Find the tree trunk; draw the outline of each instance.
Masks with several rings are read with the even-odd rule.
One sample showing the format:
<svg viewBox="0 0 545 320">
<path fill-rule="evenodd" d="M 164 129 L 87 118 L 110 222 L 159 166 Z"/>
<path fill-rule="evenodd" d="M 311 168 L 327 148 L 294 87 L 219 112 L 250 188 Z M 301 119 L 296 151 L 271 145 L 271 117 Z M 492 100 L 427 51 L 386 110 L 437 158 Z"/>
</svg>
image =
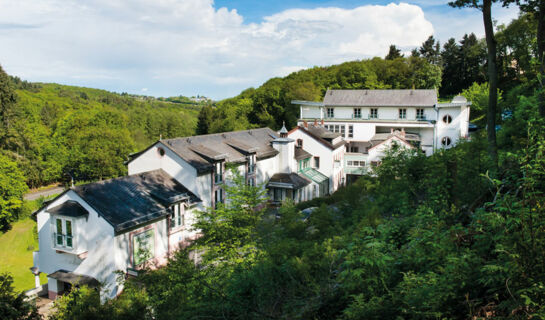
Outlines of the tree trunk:
<svg viewBox="0 0 545 320">
<path fill-rule="evenodd" d="M 496 138 L 496 119 L 497 97 L 498 78 L 496 52 L 496 39 L 495 41 L 491 12 L 491 8 L 492 0 L 483 0 L 483 5 L 482 9 L 486 40 L 488 51 L 488 65 L 489 87 L 489 103 L 487 113 L 487 127 L 488 149 L 488 153 L 492 163 L 490 173 L 492 177 L 496 177 L 498 170 L 498 158 Z"/>
<path fill-rule="evenodd" d="M 538 104 L 539 108 L 539 114 L 541 117 L 545 117 L 545 83 L 543 83 L 545 80 L 545 63 L 544 59 L 545 45 L 545 0 L 540 0 L 538 6 L 536 14 L 538 19 L 537 34 L 538 59 L 539 63 L 539 75 L 540 79 L 541 91 L 539 95 L 539 100 Z"/>
</svg>

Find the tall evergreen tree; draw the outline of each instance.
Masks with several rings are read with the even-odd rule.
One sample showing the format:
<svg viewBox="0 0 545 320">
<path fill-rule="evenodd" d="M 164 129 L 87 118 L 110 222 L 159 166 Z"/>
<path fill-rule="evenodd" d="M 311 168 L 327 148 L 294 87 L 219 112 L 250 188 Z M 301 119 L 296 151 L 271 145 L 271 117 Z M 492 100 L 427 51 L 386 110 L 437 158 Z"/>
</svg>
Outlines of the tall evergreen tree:
<svg viewBox="0 0 545 320">
<path fill-rule="evenodd" d="M 211 106 L 207 105 L 207 106 L 202 107 L 199 113 L 198 118 L 196 133 L 198 135 L 206 134 L 210 133 L 210 126 L 213 120 L 213 110 Z"/>
<path fill-rule="evenodd" d="M 386 55 L 385 59 L 388 60 L 395 60 L 396 58 L 400 58 L 404 56 L 401 54 L 401 50 L 399 49 L 394 45 L 390 45 L 388 54 Z"/>
<path fill-rule="evenodd" d="M 439 41 L 436 41 L 432 34 L 422 45 L 419 49 L 419 52 L 421 56 L 428 60 L 431 64 L 438 65 L 440 64 L 440 45 Z"/>
<path fill-rule="evenodd" d="M 461 67 L 460 47 L 459 46 L 454 38 L 450 38 L 443 46 L 443 50 L 441 53 L 441 57 L 443 68 L 443 73 L 442 82 L 440 90 L 441 95 L 451 95 L 456 94 L 460 92 L 463 85 L 460 77 L 461 73 L 460 71 Z"/>
</svg>

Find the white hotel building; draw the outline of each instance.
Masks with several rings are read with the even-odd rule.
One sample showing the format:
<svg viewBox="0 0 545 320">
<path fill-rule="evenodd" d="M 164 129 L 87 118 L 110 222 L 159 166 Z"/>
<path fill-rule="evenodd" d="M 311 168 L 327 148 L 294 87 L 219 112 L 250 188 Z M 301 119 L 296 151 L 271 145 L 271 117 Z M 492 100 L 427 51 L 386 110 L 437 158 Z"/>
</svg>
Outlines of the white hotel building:
<svg viewBox="0 0 545 320">
<path fill-rule="evenodd" d="M 410 148 L 418 148 L 430 156 L 437 148 L 448 148 L 454 145 L 462 138 L 467 138 L 471 102 L 460 96 L 455 97 L 450 103 L 439 103 L 435 90 L 332 90 L 328 89 L 322 102 L 301 101 L 297 100 L 291 102 L 300 106 L 300 116 L 298 122 L 299 127 L 307 127 L 311 125 L 321 125 L 327 130 L 338 133 L 347 141 L 346 150 L 344 157 L 344 172 L 348 175 L 360 175 L 365 174 L 370 166 L 378 164 L 386 149 L 395 141 L 400 145 Z"/>
</svg>

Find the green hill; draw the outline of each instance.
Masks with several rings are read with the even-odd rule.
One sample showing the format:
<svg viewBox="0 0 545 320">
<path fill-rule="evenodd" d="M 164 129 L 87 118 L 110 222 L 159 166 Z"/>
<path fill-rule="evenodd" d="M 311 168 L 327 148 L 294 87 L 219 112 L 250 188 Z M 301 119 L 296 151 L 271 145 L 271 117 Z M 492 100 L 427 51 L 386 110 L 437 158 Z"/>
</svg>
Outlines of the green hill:
<svg viewBox="0 0 545 320">
<path fill-rule="evenodd" d="M 17 100 L 7 119 L 7 135 L 3 137 L 2 145 L 7 154 L 17 162 L 24 172 L 29 186 L 34 187 L 60 180 L 65 172 L 80 180 L 93 180 L 112 177 L 124 174 L 126 169 L 123 163 L 130 153 L 140 150 L 162 136 L 164 138 L 194 135 L 197 115 L 202 105 L 186 99 L 169 99 L 177 102 L 161 100 L 152 97 L 113 93 L 103 90 L 47 83 L 31 83 L 11 77 L 12 89 L 16 91 Z"/>
</svg>

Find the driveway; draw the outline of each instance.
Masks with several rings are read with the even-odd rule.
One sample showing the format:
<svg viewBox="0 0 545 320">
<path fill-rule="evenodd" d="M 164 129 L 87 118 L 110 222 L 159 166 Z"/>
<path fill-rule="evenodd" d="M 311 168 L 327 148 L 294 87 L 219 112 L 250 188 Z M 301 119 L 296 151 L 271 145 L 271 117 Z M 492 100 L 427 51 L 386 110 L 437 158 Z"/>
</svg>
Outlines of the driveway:
<svg viewBox="0 0 545 320">
<path fill-rule="evenodd" d="M 38 199 L 41 197 L 46 197 L 54 195 L 59 194 L 65 190 L 62 186 L 57 186 L 47 189 L 39 190 L 37 191 L 28 193 L 24 195 L 24 200 L 26 200 L 30 201 Z"/>
</svg>

